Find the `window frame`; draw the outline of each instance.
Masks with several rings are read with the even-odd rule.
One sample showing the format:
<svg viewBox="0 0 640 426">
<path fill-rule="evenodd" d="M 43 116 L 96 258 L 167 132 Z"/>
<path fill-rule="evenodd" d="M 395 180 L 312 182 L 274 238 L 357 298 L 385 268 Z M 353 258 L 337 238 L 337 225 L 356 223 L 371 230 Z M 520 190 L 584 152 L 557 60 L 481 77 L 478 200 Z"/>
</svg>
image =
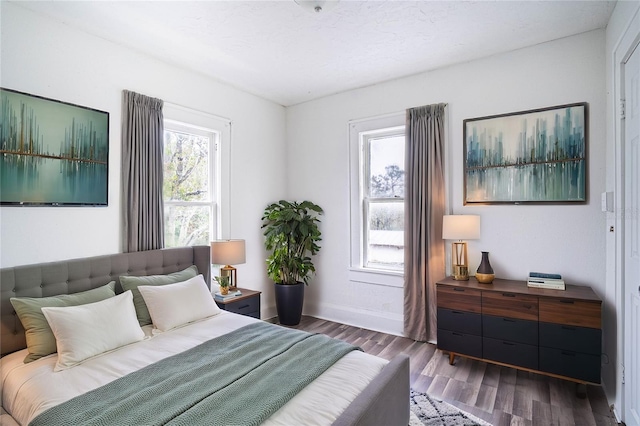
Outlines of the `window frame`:
<svg viewBox="0 0 640 426">
<path fill-rule="evenodd" d="M 213 141 L 211 145 L 215 145 L 215 149 L 210 150 L 209 172 L 210 192 L 214 191 L 210 202 L 187 202 L 190 206 L 194 203 L 203 203 L 209 205 L 214 202 L 210 224 L 210 239 L 219 239 L 228 238 L 230 230 L 230 153 L 231 131 L 231 120 L 226 118 L 174 104 L 164 102 L 163 111 L 165 128 L 172 128 L 176 126 L 183 126 L 187 129 L 196 129 L 218 135 L 217 140 Z M 168 203 L 164 199 L 162 204 Z"/>
<path fill-rule="evenodd" d="M 369 261 L 368 242 L 367 238 L 369 225 L 368 220 L 372 204 L 382 204 L 404 202 L 404 197 L 375 197 L 371 196 L 371 171 L 370 152 L 371 140 L 399 136 L 401 133 L 404 138 L 405 132 L 405 125 L 403 125 L 365 131 L 359 132 L 359 150 L 361 154 L 360 161 L 360 203 L 362 211 L 361 222 L 361 261 L 360 261 L 362 269 L 376 271 L 382 271 L 394 273 L 401 272 L 403 268 L 397 268 L 385 267 L 381 264 Z"/>
<path fill-rule="evenodd" d="M 218 239 L 219 227 L 219 193 L 218 189 L 219 175 L 217 171 L 219 163 L 218 156 L 221 135 L 219 131 L 214 130 L 201 127 L 168 119 L 164 119 L 164 132 L 171 132 L 195 135 L 209 138 L 208 173 L 208 201 L 163 200 L 164 207 L 178 206 L 187 207 L 209 207 L 210 211 L 209 230 L 209 241 Z"/>
<path fill-rule="evenodd" d="M 349 280 L 353 282 L 361 282 L 378 285 L 396 287 L 403 287 L 404 270 L 366 267 L 364 263 L 365 257 L 365 237 L 367 226 L 365 222 L 364 206 L 365 184 L 362 179 L 363 167 L 367 167 L 367 176 L 370 175 L 363 147 L 362 134 L 377 135 L 388 133 L 389 129 L 396 129 L 395 134 L 399 128 L 405 128 L 405 112 L 400 112 L 377 117 L 348 121 L 349 141 L 350 234 L 350 249 Z M 392 199 L 397 202 L 396 198 Z"/>
</svg>

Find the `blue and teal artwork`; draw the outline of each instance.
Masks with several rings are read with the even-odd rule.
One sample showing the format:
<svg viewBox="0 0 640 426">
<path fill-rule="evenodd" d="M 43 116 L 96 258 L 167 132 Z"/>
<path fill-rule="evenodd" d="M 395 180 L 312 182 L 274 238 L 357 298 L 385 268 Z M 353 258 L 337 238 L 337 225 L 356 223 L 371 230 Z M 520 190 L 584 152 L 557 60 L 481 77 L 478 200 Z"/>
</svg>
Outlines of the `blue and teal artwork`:
<svg viewBox="0 0 640 426">
<path fill-rule="evenodd" d="M 464 183 L 465 203 L 543 203 L 586 202 L 587 198 L 587 121 L 586 102 L 529 111 L 464 120 Z"/>
<path fill-rule="evenodd" d="M 108 199 L 109 113 L 6 89 L 0 89 L 0 204 L 19 206 L 76 206 L 80 205 L 107 206 Z"/>
</svg>

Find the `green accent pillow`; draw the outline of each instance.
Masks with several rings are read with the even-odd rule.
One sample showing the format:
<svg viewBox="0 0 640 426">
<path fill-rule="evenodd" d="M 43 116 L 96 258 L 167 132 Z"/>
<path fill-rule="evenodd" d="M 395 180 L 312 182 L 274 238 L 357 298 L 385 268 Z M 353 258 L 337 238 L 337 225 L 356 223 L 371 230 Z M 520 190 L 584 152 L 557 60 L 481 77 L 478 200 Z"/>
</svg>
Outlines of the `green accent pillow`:
<svg viewBox="0 0 640 426">
<path fill-rule="evenodd" d="M 133 300 L 137 316 L 140 326 L 153 324 L 146 304 L 137 286 L 157 286 L 176 283 L 185 281 L 198 275 L 197 267 L 193 265 L 181 271 L 165 275 L 135 276 L 120 276 L 120 282 L 124 291 L 131 290 L 133 294 Z"/>
<path fill-rule="evenodd" d="M 38 298 L 24 297 L 14 297 L 10 300 L 25 330 L 26 343 L 29 354 L 25 357 L 24 362 L 28 363 L 57 352 L 56 341 L 53 333 L 41 309 L 45 307 L 61 307 L 82 305 L 101 301 L 115 296 L 115 280 L 105 285 L 91 290 L 65 295 Z"/>
</svg>

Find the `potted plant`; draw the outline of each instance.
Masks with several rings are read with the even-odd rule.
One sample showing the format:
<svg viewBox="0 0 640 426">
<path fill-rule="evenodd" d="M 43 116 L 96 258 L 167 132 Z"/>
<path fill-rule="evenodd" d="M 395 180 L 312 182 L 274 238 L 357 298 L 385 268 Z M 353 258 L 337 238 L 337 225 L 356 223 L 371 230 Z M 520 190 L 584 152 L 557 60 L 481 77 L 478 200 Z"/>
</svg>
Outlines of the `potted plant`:
<svg viewBox="0 0 640 426">
<path fill-rule="evenodd" d="M 220 288 L 220 291 L 221 295 L 227 295 L 229 291 L 229 277 L 227 276 L 216 276 L 215 279 L 218 283 Z"/>
<path fill-rule="evenodd" d="M 297 325 L 300 321 L 304 296 L 304 286 L 308 284 L 315 268 L 310 256 L 315 255 L 320 249 L 318 243 L 321 239 L 321 233 L 318 225 L 320 221 L 318 217 L 324 212 L 319 206 L 309 201 L 295 202 L 282 200 L 265 208 L 262 218 L 262 226 L 265 238 L 265 247 L 270 253 L 267 259 L 267 274 L 275 283 L 276 306 L 280 323 L 284 325 Z"/>
</svg>

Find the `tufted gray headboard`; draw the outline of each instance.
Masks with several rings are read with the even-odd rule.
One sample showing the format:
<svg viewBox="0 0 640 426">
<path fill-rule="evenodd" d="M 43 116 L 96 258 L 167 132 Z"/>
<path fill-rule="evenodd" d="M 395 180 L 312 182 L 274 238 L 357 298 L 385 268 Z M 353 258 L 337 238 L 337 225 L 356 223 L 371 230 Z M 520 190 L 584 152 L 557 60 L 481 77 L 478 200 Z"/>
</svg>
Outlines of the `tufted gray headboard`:
<svg viewBox="0 0 640 426">
<path fill-rule="evenodd" d="M 124 275 L 140 276 L 145 275 L 166 274 L 182 270 L 192 265 L 196 265 L 199 272 L 203 274 L 207 285 L 210 286 L 211 259 L 209 246 L 196 246 L 107 255 L 0 269 L 0 354 L 4 355 L 26 347 L 23 327 L 10 302 L 10 297 L 43 297 L 80 292 L 104 285 L 111 281 L 116 281 L 116 293 L 123 292 L 118 277 Z"/>
</svg>

